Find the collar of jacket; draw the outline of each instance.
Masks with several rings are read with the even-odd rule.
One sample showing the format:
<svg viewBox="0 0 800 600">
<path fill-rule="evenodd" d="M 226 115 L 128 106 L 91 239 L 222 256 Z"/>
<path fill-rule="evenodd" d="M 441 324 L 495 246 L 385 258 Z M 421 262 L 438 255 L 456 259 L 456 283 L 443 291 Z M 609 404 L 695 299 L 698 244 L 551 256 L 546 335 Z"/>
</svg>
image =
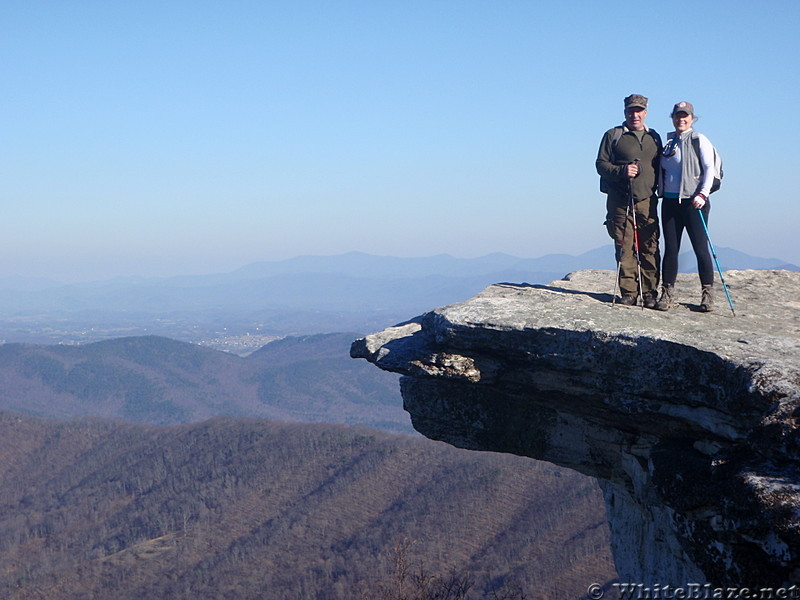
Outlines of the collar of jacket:
<svg viewBox="0 0 800 600">
<path fill-rule="evenodd" d="M 693 133 L 693 129 L 691 128 L 685 132 L 681 133 L 681 138 L 687 137 Z M 673 131 L 668 134 L 668 139 L 672 139 L 678 136 L 676 131 Z"/>
<path fill-rule="evenodd" d="M 623 133 L 631 132 L 635 130 L 630 130 L 626 125 L 624 121 L 622 125 L 623 131 Z M 644 131 L 649 133 L 650 129 L 646 124 L 645 124 L 644 127 Z"/>
</svg>

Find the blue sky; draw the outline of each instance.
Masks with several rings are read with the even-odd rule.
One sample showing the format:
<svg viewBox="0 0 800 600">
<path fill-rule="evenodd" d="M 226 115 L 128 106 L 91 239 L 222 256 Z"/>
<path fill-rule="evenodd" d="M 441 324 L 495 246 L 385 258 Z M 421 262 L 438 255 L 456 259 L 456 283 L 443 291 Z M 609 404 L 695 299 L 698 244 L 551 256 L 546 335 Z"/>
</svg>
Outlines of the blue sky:
<svg viewBox="0 0 800 600">
<path fill-rule="evenodd" d="M 2 107 L 0 275 L 46 276 L 68 281 L 127 275 L 157 276 L 230 270 L 251 262 L 357 250 L 380 255 L 419 256 L 446 253 L 465 258 L 499 251 L 529 258 L 557 252 L 576 254 L 608 244 L 594 161 L 602 132 L 622 121 L 622 98 L 633 91 L 650 97 L 648 124 L 664 134 L 671 129 L 668 114 L 676 100 L 692 101 L 700 118 L 696 127 L 711 138 L 726 162 L 723 189 L 713 197 L 710 225 L 714 244 L 800 264 L 800 203 L 792 190 L 798 163 L 800 4 L 794 1 L 665 3 L 500 1 L 309 2 L 141 0 L 136 2 L 7 0 L 0 4 L 0 72 L 3 82 Z"/>
</svg>

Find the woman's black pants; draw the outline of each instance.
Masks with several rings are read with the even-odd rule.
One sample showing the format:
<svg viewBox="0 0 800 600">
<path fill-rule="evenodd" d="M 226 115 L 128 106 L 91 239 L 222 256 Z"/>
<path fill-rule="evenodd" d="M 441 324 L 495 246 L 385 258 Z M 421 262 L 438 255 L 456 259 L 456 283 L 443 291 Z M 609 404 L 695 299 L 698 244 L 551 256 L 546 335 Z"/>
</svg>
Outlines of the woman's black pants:
<svg viewBox="0 0 800 600">
<path fill-rule="evenodd" d="M 697 261 L 697 266 L 701 284 L 706 285 L 714 284 L 714 271 L 706 233 L 697 210 L 693 207 L 690 199 L 684 199 L 681 203 L 677 199 L 665 198 L 662 203 L 661 212 L 661 220 L 664 245 L 664 253 L 662 265 L 662 283 L 667 284 L 674 284 L 678 273 L 678 259 L 683 231 L 687 230 Z M 710 202 L 707 201 L 701 210 L 707 224 L 710 211 Z"/>
</svg>

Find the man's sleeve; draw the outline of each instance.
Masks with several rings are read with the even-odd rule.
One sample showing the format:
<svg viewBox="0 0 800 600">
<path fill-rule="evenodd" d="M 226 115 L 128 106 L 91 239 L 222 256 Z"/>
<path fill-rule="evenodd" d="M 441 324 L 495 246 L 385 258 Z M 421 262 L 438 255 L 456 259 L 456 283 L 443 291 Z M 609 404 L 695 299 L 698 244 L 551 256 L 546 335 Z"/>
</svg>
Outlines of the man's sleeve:
<svg viewBox="0 0 800 600">
<path fill-rule="evenodd" d="M 614 130 L 613 129 L 606 132 L 601 141 L 596 161 L 596 169 L 599 175 L 604 178 L 611 181 L 619 181 L 624 179 L 622 172 L 624 167 L 613 163 L 613 158 L 612 138 Z"/>
</svg>

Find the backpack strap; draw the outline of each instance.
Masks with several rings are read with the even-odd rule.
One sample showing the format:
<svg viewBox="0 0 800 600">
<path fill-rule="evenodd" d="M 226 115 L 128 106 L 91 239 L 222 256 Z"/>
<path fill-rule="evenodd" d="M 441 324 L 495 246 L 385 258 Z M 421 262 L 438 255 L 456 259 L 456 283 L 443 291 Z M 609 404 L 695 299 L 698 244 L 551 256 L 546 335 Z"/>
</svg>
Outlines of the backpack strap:
<svg viewBox="0 0 800 600">
<path fill-rule="evenodd" d="M 623 126 L 617 126 L 613 129 L 613 133 L 611 139 L 611 145 L 612 153 L 614 152 L 617 144 L 623 133 Z"/>
<path fill-rule="evenodd" d="M 657 145 L 658 148 L 663 148 L 662 140 L 660 135 L 656 131 L 651 128 L 647 131 L 655 141 Z"/>
<path fill-rule="evenodd" d="M 698 159 L 700 159 L 700 141 L 698 136 L 698 132 L 692 129 L 691 138 L 692 144 L 694 148 L 695 153 Z"/>
<path fill-rule="evenodd" d="M 714 171 L 714 175 L 711 188 L 709 194 L 718 191 L 721 186 L 721 179 L 723 175 L 721 160 L 717 152 L 716 147 L 712 145 L 712 164 Z M 694 151 L 699 162 L 700 160 L 700 142 L 699 133 L 694 130 L 692 130 L 691 138 Z"/>
</svg>

